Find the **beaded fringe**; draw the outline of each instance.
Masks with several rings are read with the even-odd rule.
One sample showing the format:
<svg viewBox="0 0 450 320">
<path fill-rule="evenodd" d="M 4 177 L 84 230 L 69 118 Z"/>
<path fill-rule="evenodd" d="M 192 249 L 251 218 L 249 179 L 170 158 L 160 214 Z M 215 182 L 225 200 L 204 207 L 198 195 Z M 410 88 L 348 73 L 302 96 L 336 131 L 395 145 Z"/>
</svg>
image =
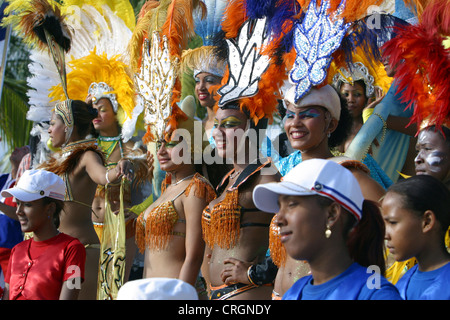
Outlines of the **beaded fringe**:
<svg viewBox="0 0 450 320">
<path fill-rule="evenodd" d="M 154 250 L 166 250 L 173 233 L 173 228 L 178 219 L 178 215 L 173 206 L 172 201 L 168 201 L 154 208 L 149 214 L 145 224 L 137 223 L 135 239 L 136 239 L 136 243 L 141 253 L 145 252 L 145 247 Z M 214 190 L 210 183 L 197 173 L 191 180 L 185 191 L 185 196 L 188 196 L 193 186 L 195 186 L 194 191 L 194 196 L 204 199 L 208 202 L 212 201 L 216 195 Z M 157 213 L 153 211 L 157 209 Z M 141 213 L 142 216 L 145 213 Z"/>
<path fill-rule="evenodd" d="M 223 200 L 214 206 L 209 221 L 205 221 L 205 216 L 203 220 L 203 233 L 204 239 L 207 245 L 212 248 L 215 244 L 222 248 L 227 249 L 233 248 L 236 244 L 240 235 L 240 207 L 238 203 L 239 198 L 237 188 L 234 191 L 228 192 Z"/>
<path fill-rule="evenodd" d="M 276 223 L 274 223 L 276 215 L 275 214 L 271 222 L 269 236 L 269 247 L 270 255 L 274 263 L 277 267 L 281 267 L 285 265 L 286 261 L 287 255 L 285 248 L 281 241 L 279 233 L 279 227 L 274 224 Z"/>
</svg>

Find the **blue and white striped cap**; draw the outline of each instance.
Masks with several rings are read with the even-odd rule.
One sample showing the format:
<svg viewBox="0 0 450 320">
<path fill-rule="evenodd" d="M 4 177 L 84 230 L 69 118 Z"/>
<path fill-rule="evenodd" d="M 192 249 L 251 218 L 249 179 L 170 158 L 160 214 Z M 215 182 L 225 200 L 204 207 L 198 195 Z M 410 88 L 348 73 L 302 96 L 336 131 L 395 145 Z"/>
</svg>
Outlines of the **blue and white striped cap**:
<svg viewBox="0 0 450 320">
<path fill-rule="evenodd" d="M 302 162 L 296 166 L 284 176 L 282 181 L 277 183 L 269 183 L 256 186 L 253 192 L 253 199 L 257 208 L 266 212 L 278 213 L 279 209 L 278 199 L 278 195 L 304 196 L 319 195 L 330 198 L 341 205 L 356 217 L 359 222 L 362 216 L 362 209 L 364 198 L 358 182 L 351 172 L 341 165 L 331 160 L 319 159 L 310 159 Z"/>
</svg>

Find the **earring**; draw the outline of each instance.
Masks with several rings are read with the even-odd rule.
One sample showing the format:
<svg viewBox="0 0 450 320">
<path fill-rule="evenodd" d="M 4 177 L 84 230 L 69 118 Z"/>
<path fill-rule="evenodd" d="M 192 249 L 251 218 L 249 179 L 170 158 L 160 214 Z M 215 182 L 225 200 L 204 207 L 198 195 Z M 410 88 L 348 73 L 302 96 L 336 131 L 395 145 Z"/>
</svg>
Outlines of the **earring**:
<svg viewBox="0 0 450 320">
<path fill-rule="evenodd" d="M 330 238 L 332 232 L 331 231 L 328 225 L 327 228 L 325 232 L 325 236 L 327 239 Z"/>
<path fill-rule="evenodd" d="M 327 137 L 330 138 L 331 134 L 332 133 L 328 132 Z"/>
</svg>

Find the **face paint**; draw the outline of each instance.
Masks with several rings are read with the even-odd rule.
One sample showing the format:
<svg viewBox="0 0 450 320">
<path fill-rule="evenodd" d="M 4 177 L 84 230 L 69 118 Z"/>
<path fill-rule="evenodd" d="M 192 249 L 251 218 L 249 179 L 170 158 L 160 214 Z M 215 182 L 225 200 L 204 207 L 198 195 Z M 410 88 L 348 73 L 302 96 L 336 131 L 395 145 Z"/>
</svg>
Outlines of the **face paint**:
<svg viewBox="0 0 450 320">
<path fill-rule="evenodd" d="M 304 120 L 310 118 L 315 118 L 320 116 L 320 112 L 317 110 L 313 108 L 311 108 L 304 111 L 301 111 L 297 113 L 287 109 L 286 114 L 286 118 L 289 119 L 293 119 L 297 114 L 297 118 L 298 116 L 300 120 Z"/>
<path fill-rule="evenodd" d="M 429 166 L 429 170 L 436 172 L 438 172 L 442 170 L 442 168 L 441 166 L 445 160 L 445 154 L 441 152 L 437 151 L 433 151 L 433 152 L 426 156 L 425 160 Z"/>
</svg>

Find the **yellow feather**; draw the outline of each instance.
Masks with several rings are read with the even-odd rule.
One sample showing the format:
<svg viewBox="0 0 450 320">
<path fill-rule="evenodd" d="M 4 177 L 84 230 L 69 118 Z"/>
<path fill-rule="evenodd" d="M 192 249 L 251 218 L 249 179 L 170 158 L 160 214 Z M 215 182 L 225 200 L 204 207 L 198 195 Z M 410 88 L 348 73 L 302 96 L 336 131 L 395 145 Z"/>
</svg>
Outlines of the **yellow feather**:
<svg viewBox="0 0 450 320">
<path fill-rule="evenodd" d="M 122 125 L 127 118 L 131 118 L 134 105 L 134 90 L 132 78 L 129 75 L 126 64 L 119 60 L 117 56 L 108 59 L 106 53 L 98 55 L 94 49 L 88 56 L 78 59 L 73 60 L 67 64 L 73 70 L 67 74 L 67 80 L 68 94 L 71 99 L 85 101 L 87 96 L 89 87 L 92 82 L 104 82 L 114 89 L 111 93 L 115 93 L 119 105 L 119 109 L 117 115 L 120 124 Z M 55 101 L 64 99 L 64 93 L 60 84 L 52 87 L 49 96 Z"/>
</svg>

